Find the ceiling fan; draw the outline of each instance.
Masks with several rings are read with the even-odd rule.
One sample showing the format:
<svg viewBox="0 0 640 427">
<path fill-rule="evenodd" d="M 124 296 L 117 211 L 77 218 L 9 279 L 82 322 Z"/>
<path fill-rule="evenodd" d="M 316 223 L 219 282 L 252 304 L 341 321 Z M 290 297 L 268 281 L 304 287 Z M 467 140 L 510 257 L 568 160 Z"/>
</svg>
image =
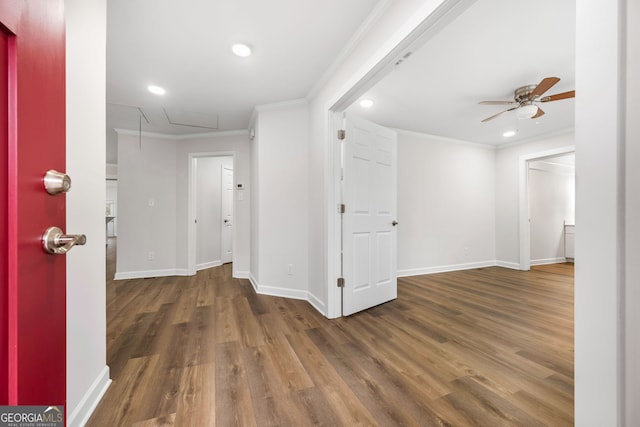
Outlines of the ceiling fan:
<svg viewBox="0 0 640 427">
<path fill-rule="evenodd" d="M 545 114 L 544 111 L 535 103 L 555 101 L 575 97 L 575 90 L 570 91 L 548 96 L 541 96 L 548 90 L 557 83 L 560 79 L 556 77 L 547 77 L 536 85 L 528 85 L 517 88 L 514 92 L 514 101 L 483 101 L 478 103 L 484 105 L 510 105 L 517 104 L 517 105 L 485 119 L 481 122 L 487 122 L 507 112 L 517 110 L 516 115 L 520 118 L 529 118 L 534 119 Z"/>
</svg>

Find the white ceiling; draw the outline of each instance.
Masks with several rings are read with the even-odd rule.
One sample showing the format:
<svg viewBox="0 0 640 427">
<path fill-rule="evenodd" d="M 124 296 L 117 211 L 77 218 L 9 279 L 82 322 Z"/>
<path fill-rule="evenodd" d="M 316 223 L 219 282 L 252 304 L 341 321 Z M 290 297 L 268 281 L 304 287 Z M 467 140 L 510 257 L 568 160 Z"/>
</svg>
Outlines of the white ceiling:
<svg viewBox="0 0 640 427">
<path fill-rule="evenodd" d="M 293 0 L 189 0 L 178 2 L 167 0 L 108 0 L 107 36 L 107 162 L 116 163 L 115 134 L 112 129 L 119 128 L 173 134 L 204 133 L 212 129 L 169 124 L 164 110 L 187 117 L 207 116 L 218 123 L 218 131 L 246 129 L 254 106 L 306 97 L 322 78 L 341 51 L 375 7 L 385 4 L 388 0 L 324 0 L 320 2 Z M 497 145 L 573 128 L 574 99 L 541 104 L 545 115 L 535 120 L 517 120 L 513 111 L 485 124 L 479 121 L 509 107 L 478 105 L 481 100 L 511 100 L 516 87 L 537 83 L 545 77 L 556 76 L 562 80 L 546 93 L 553 94 L 574 89 L 575 23 L 575 0 L 478 0 L 469 9 L 410 56 L 364 96 L 375 101 L 375 105 L 367 111 L 354 104 L 349 111 L 386 126 L 474 142 Z M 248 58 L 238 58 L 231 53 L 230 47 L 235 41 L 251 44 L 254 54 Z M 167 88 L 167 94 L 159 98 L 145 90 L 150 83 Z M 507 129 L 517 129 L 516 136 L 507 140 L 501 135 Z M 146 118 L 140 119 L 142 109 Z"/>
<path fill-rule="evenodd" d="M 305 97 L 329 69 L 336 57 L 376 6 L 379 0 L 333 0 L 311 1 L 289 0 L 108 0 L 107 5 L 107 162 L 116 163 L 115 135 L 112 128 L 139 130 L 140 122 L 140 107 L 149 121 L 142 119 L 142 131 L 172 134 L 205 133 L 212 129 L 169 124 L 163 109 L 170 109 L 178 114 L 196 119 L 203 114 L 218 120 L 218 131 L 246 129 L 254 106 Z M 238 42 L 248 43 L 254 51 L 250 58 L 239 58 L 232 54 L 231 45 Z M 146 88 L 151 83 L 167 89 L 167 94 L 161 97 L 149 93 Z"/>
<path fill-rule="evenodd" d="M 574 128 L 574 100 L 570 99 L 539 104 L 546 114 L 536 119 L 518 120 L 514 112 L 507 113 L 487 123 L 480 123 L 483 119 L 511 107 L 478 105 L 482 100 L 513 100 L 513 90 L 521 86 L 539 83 L 545 77 L 555 76 L 562 79 L 546 93 L 546 96 L 575 89 L 575 0 L 478 0 L 464 13 L 410 56 L 364 96 L 376 102 L 370 110 L 364 110 L 356 103 L 348 109 L 348 113 L 356 114 L 385 126 L 485 144 L 498 145 Z M 501 135 L 509 129 L 518 130 L 513 138 L 506 138 Z"/>
</svg>

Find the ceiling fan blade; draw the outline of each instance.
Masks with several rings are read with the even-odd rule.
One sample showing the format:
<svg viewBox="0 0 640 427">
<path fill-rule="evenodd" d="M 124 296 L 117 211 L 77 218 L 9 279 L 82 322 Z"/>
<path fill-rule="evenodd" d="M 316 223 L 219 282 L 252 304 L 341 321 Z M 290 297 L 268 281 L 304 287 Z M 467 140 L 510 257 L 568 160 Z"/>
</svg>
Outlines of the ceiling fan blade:
<svg viewBox="0 0 640 427">
<path fill-rule="evenodd" d="M 545 114 L 545 113 L 542 109 L 538 107 L 537 113 L 530 118 L 533 119 L 534 119 L 539 117 Z"/>
<path fill-rule="evenodd" d="M 571 91 L 570 91 L 553 95 L 543 97 L 537 100 L 540 102 L 546 102 L 559 100 L 571 98 L 575 97 L 575 90 Z"/>
<path fill-rule="evenodd" d="M 487 118 L 486 118 L 480 122 L 487 122 L 507 112 L 512 111 L 520 107 L 519 105 L 516 107 L 514 107 L 503 111 Z"/>
<path fill-rule="evenodd" d="M 478 103 L 482 105 L 508 105 L 515 104 L 518 102 L 514 101 L 482 101 Z"/>
<path fill-rule="evenodd" d="M 540 82 L 529 95 L 529 100 L 534 99 L 539 97 L 557 83 L 560 79 L 556 77 L 547 77 Z"/>
</svg>

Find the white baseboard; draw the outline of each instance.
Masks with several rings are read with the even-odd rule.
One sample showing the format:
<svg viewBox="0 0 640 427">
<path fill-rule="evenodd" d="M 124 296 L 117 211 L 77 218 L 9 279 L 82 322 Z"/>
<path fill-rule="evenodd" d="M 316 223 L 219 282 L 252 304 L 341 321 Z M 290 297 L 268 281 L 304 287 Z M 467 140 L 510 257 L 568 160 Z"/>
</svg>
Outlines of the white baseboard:
<svg viewBox="0 0 640 427">
<path fill-rule="evenodd" d="M 251 272 L 248 272 L 248 278 L 254 289 L 257 294 L 280 297 L 303 300 L 309 301 L 308 292 L 305 290 L 299 290 L 284 288 L 269 286 L 261 285 L 253 275 Z"/>
<path fill-rule="evenodd" d="M 247 271 L 233 271 L 233 278 L 242 279 L 250 279 L 250 273 Z"/>
<path fill-rule="evenodd" d="M 258 293 L 258 283 L 256 279 L 251 272 L 249 272 L 249 276 L 248 278 L 253 287 L 255 292 Z"/>
<path fill-rule="evenodd" d="M 516 270 L 520 270 L 520 264 L 518 263 L 509 262 L 497 260 L 495 265 L 499 267 L 507 268 Z"/>
<path fill-rule="evenodd" d="M 544 265 L 551 264 L 562 263 L 566 262 L 566 258 L 562 257 L 561 257 L 556 258 L 540 259 L 535 260 L 531 260 L 530 265 L 534 266 L 535 265 Z"/>
<path fill-rule="evenodd" d="M 322 301 L 312 293 L 311 292 L 307 292 L 308 297 L 307 300 L 317 311 L 326 317 L 327 317 L 326 308 L 326 304 Z"/>
<path fill-rule="evenodd" d="M 480 268 L 496 266 L 496 260 L 491 260 L 489 261 L 485 261 L 461 264 L 420 268 L 398 270 L 397 275 L 399 277 L 405 277 L 419 275 L 447 272 Z"/>
<path fill-rule="evenodd" d="M 96 379 L 87 391 L 84 396 L 72 412 L 67 417 L 67 425 L 70 427 L 81 427 L 85 425 L 95 409 L 111 383 L 111 379 L 109 377 L 109 367 L 105 366 Z"/>
<path fill-rule="evenodd" d="M 215 267 L 223 265 L 221 260 L 215 260 L 217 261 L 213 261 L 196 265 L 196 271 L 198 271 L 206 269 Z"/>
<path fill-rule="evenodd" d="M 257 293 L 264 295 L 274 296 L 308 301 L 308 292 L 305 290 L 300 290 L 268 286 L 258 284 Z"/>
<path fill-rule="evenodd" d="M 162 269 L 160 270 L 134 271 L 126 272 L 116 272 L 113 280 L 126 280 L 130 279 L 151 278 L 157 277 L 178 276 L 188 276 L 188 269 Z"/>
</svg>

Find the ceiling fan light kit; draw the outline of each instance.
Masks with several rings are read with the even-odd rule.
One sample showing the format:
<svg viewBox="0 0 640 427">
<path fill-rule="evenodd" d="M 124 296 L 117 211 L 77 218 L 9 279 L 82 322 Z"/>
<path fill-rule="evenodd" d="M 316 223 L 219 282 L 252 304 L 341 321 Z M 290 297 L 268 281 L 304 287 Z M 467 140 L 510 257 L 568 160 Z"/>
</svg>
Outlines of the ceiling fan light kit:
<svg viewBox="0 0 640 427">
<path fill-rule="evenodd" d="M 536 105 L 532 104 L 527 104 L 529 105 L 524 105 L 517 109 L 516 112 L 516 117 L 519 119 L 527 119 L 531 118 L 538 113 L 539 108 Z"/>
<path fill-rule="evenodd" d="M 483 101 L 478 104 L 485 105 L 515 105 L 515 106 L 482 120 L 482 122 L 487 122 L 509 111 L 516 111 L 516 117 L 519 119 L 529 118 L 534 119 L 546 114 L 536 103 L 541 102 L 548 102 L 571 98 L 575 97 L 575 91 L 570 91 L 549 96 L 541 96 L 548 90 L 557 83 L 560 79 L 556 77 L 547 77 L 536 85 L 528 85 L 517 88 L 514 92 L 514 101 Z"/>
</svg>

